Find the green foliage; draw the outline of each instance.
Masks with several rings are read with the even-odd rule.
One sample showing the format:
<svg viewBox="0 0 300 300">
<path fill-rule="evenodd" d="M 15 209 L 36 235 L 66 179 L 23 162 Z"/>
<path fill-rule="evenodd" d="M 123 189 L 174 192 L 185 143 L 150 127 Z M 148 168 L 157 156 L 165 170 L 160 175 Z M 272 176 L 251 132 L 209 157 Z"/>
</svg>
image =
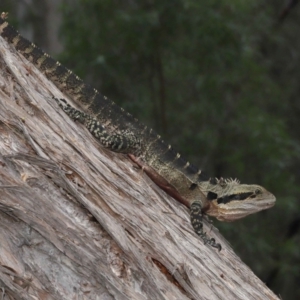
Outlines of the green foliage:
<svg viewBox="0 0 300 300">
<path fill-rule="evenodd" d="M 220 0 L 216 1 L 180 0 L 115 1 L 107 0 L 64 1 L 62 35 L 65 45 L 65 51 L 60 59 L 79 75 L 109 97 L 161 133 L 193 162 L 203 166 L 214 176 L 237 177 L 244 182 L 261 184 L 273 192 L 278 200 L 274 208 L 230 225 L 218 225 L 237 251 L 258 275 L 286 299 L 299 298 L 300 291 L 295 288 L 299 279 L 299 226 L 292 226 L 299 217 L 299 157 L 300 153 L 299 134 L 299 88 L 300 68 L 299 63 L 300 43 L 298 38 L 299 26 L 299 13 L 286 24 L 276 25 L 276 15 L 282 3 L 278 1 L 271 4 L 267 1 Z"/>
</svg>

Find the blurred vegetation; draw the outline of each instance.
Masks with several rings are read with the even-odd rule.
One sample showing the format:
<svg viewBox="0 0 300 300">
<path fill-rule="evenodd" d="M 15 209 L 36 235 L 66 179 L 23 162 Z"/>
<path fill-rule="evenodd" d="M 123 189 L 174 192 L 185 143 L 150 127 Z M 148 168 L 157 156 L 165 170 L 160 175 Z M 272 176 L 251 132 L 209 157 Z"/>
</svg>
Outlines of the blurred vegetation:
<svg viewBox="0 0 300 300">
<path fill-rule="evenodd" d="M 270 288 L 285 299 L 300 299 L 300 253 L 297 247 L 300 241 L 299 229 L 300 225 L 300 150 L 299 128 L 300 94 L 300 41 L 298 37 L 300 30 L 300 7 L 295 7 L 281 23 L 279 17 L 284 1 L 271 1 L 213 0 L 209 1 L 187 0 L 153 0 L 141 1 L 83 0 L 62 2 L 63 23 L 60 35 L 65 48 L 59 59 L 67 66 L 110 98 L 159 132 L 191 161 L 217 177 L 237 177 L 243 182 L 260 184 L 274 193 L 278 199 L 276 207 L 231 224 L 215 223 L 241 257 Z"/>
</svg>

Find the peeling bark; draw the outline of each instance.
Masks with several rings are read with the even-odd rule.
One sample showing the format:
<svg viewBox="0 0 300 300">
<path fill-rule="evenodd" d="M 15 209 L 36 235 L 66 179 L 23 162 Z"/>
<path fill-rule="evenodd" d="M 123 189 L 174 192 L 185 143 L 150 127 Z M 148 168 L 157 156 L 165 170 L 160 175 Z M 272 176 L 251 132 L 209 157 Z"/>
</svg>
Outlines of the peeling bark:
<svg viewBox="0 0 300 300">
<path fill-rule="evenodd" d="M 218 299 L 278 299 L 235 254 L 223 237 L 210 225 L 205 226 L 210 235 L 223 245 L 221 253 L 205 245 L 194 233 L 191 226 L 187 209 L 162 191 L 124 155 L 116 154 L 102 148 L 83 126 L 70 120 L 51 97 L 67 98 L 33 66 L 20 56 L 0 37 L 0 248 L 0 293 L 5 295 L 3 299 Z"/>
</svg>

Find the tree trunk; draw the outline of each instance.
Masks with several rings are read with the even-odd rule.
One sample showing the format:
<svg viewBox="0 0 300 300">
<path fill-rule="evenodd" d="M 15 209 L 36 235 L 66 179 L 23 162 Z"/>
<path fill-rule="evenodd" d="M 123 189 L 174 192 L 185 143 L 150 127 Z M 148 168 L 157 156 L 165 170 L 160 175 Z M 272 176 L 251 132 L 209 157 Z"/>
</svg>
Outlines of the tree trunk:
<svg viewBox="0 0 300 300">
<path fill-rule="evenodd" d="M 7 299 L 207 299 L 278 299 L 234 253 L 222 236 L 209 224 L 206 229 L 223 247 L 221 252 L 203 244 L 191 227 L 187 209 L 164 193 L 139 169 L 125 156 L 103 149 L 82 125 L 74 122 L 58 107 L 52 96 L 67 98 L 32 65 L 19 55 L 0 37 L 0 187 L 0 286 Z"/>
</svg>

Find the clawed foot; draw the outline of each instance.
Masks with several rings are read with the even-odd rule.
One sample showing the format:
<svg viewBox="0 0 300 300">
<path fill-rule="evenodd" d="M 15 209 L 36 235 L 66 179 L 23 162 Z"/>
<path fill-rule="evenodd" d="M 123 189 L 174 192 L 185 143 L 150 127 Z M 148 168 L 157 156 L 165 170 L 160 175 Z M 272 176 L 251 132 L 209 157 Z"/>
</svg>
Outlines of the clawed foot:
<svg viewBox="0 0 300 300">
<path fill-rule="evenodd" d="M 68 104 L 66 100 L 61 98 L 62 99 L 59 99 L 53 96 L 52 99 L 54 99 L 61 108 L 65 111 L 66 111 L 70 110 L 71 106 Z"/>
<path fill-rule="evenodd" d="M 210 238 L 210 240 L 206 235 L 206 233 L 204 233 L 204 237 L 202 237 L 202 238 L 204 242 L 204 244 L 206 244 L 210 245 L 210 246 L 218 249 L 218 251 L 221 251 L 222 247 L 221 244 L 217 243 L 216 243 L 214 238 Z"/>
<path fill-rule="evenodd" d="M 83 123 L 86 118 L 86 114 L 76 109 L 70 105 L 68 104 L 66 100 L 61 98 L 59 99 L 53 96 L 53 99 L 57 102 L 59 106 L 71 119 L 75 121 L 80 121 L 78 122 Z"/>
</svg>

